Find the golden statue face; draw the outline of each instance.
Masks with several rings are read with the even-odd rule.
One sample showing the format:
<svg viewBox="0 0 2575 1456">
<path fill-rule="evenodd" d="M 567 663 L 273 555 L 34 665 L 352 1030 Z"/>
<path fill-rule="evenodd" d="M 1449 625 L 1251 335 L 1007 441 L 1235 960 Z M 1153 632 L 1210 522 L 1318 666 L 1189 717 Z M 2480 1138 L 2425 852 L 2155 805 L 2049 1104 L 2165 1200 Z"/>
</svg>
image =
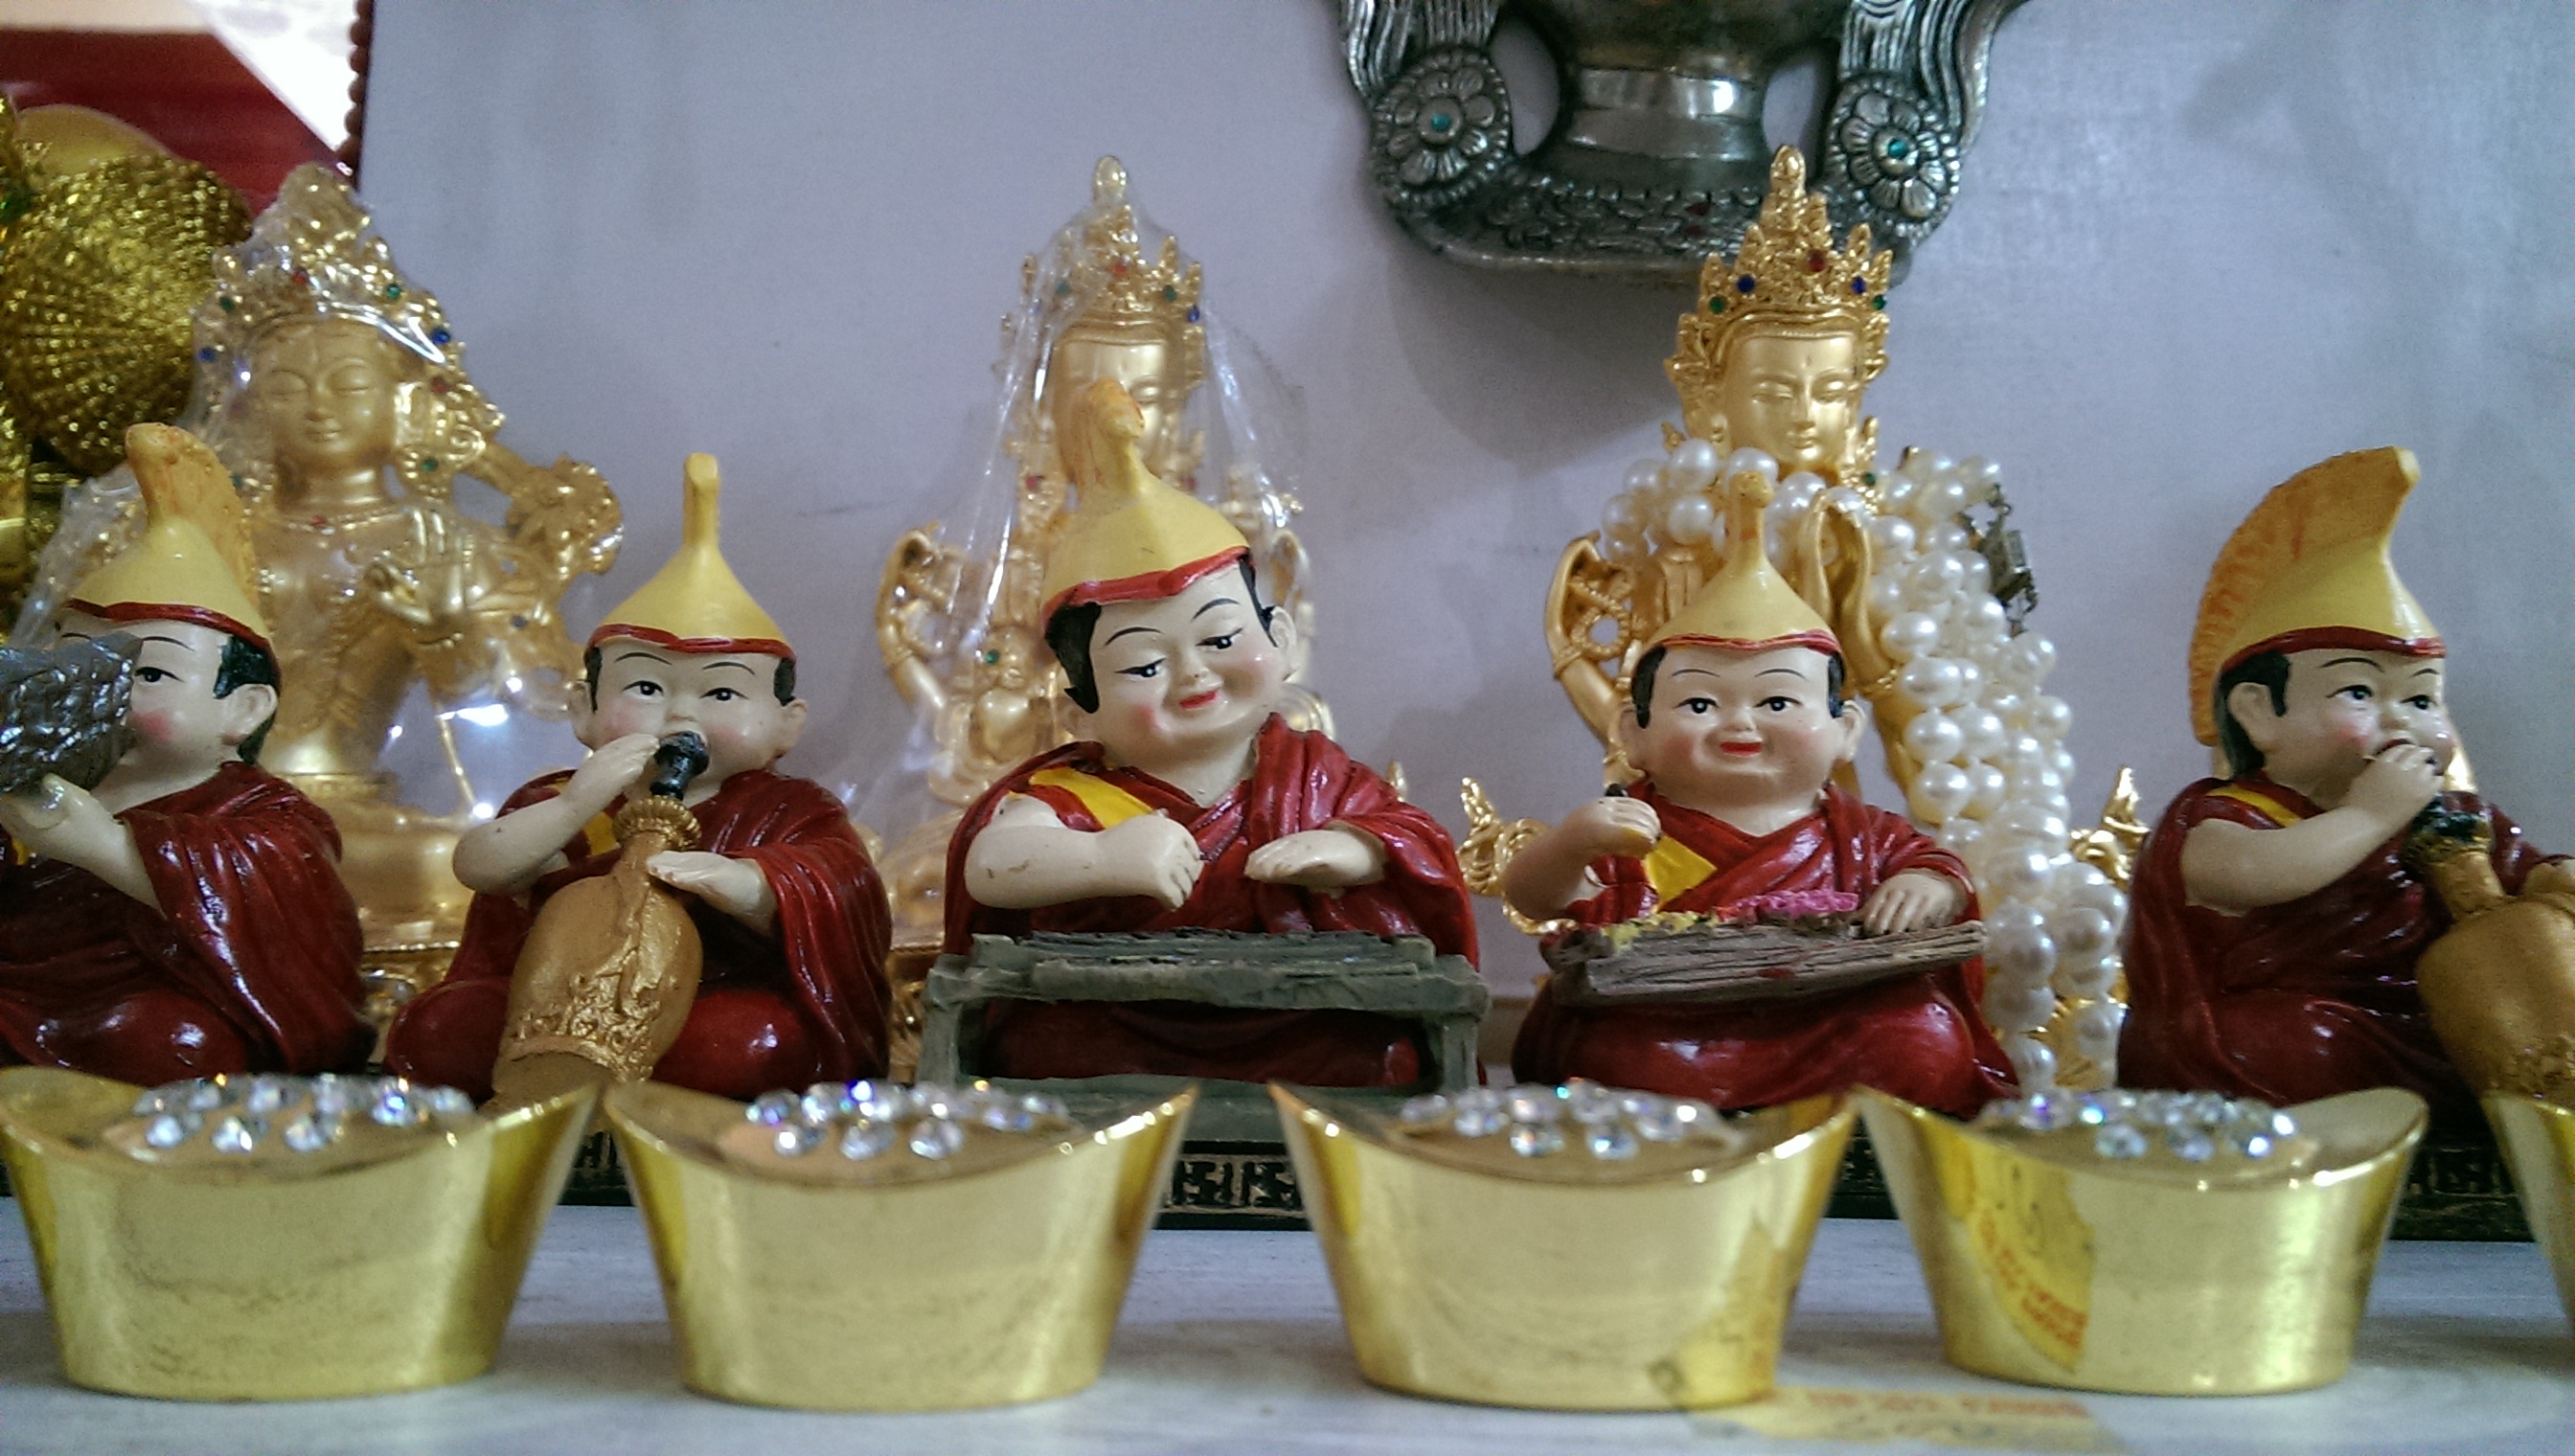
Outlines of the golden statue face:
<svg viewBox="0 0 2575 1456">
<path fill-rule="evenodd" d="M 401 377 L 391 343 L 372 327 L 355 321 L 333 319 L 284 326 L 263 337 L 254 348 L 250 392 L 251 406 L 272 440 L 277 463 L 288 476 L 306 476 L 380 467 L 394 454 Z"/>
<path fill-rule="evenodd" d="M 1150 463 L 1162 459 L 1170 441 L 1170 433 L 1187 398 L 1171 368 L 1172 352 L 1169 342 L 1144 334 L 1123 338 L 1110 338 L 1072 334 L 1058 341 L 1049 366 L 1046 405 L 1051 419 L 1097 380 L 1113 379 L 1123 386 L 1143 414 L 1145 428 L 1139 443 L 1142 455 Z"/>
<path fill-rule="evenodd" d="M 1812 334 L 1754 331 L 1734 341 L 1717 385 L 1718 405 L 1727 427 L 1727 443 L 1734 448 L 1751 447 L 1773 456 L 1784 472 L 1807 471 L 1823 474 L 1836 470 L 1845 458 L 1858 423 L 1863 385 L 1857 362 L 1857 340 L 1845 333 Z"/>
</svg>

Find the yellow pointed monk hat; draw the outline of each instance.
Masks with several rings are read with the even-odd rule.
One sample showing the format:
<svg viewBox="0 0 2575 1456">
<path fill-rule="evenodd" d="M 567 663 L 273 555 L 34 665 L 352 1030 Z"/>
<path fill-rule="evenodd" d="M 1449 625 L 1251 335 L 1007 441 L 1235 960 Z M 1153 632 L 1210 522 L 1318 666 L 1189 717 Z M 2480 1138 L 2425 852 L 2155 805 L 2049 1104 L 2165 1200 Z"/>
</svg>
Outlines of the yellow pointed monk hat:
<svg viewBox="0 0 2575 1456">
<path fill-rule="evenodd" d="M 1839 643 L 1824 619 L 1781 578 L 1769 562 L 1764 543 L 1762 513 L 1774 494 L 1768 481 L 1749 473 L 1737 475 L 1729 484 L 1727 538 L 1730 547 L 1724 564 L 1654 636 L 1648 647 L 1695 646 L 1731 651 L 1763 651 L 1805 646 L 1822 653 L 1839 653 Z"/>
<path fill-rule="evenodd" d="M 649 582 L 609 613 L 588 643 L 594 647 L 613 638 L 630 638 L 684 654 L 757 653 L 792 660 L 795 656 L 777 624 L 753 599 L 723 557 L 719 544 L 720 471 L 716 457 L 701 453 L 687 458 L 682 541 L 679 549 Z"/>
<path fill-rule="evenodd" d="M 209 446 L 184 430 L 161 424 L 138 424 L 125 434 L 128 457 L 143 497 L 147 526 L 142 539 L 78 585 L 66 606 L 110 622 L 181 621 L 211 627 L 270 651 L 267 625 L 248 588 L 252 567 L 244 509 L 228 472 Z"/>
<path fill-rule="evenodd" d="M 1080 495 L 1077 514 L 1050 555 L 1042 589 L 1046 619 L 1067 607 L 1098 603 L 1155 600 L 1172 596 L 1251 553 L 1247 539 L 1221 512 L 1155 477 L 1142 463 L 1138 443 L 1143 431 L 1142 413 L 1117 380 L 1094 382 L 1067 413 L 1058 433 L 1058 446 Z"/>
<path fill-rule="evenodd" d="M 2387 447 L 2339 456 L 2305 470 L 2271 491 L 2234 532 L 2217 557 L 2202 598 L 2188 658 L 2194 729 L 2201 743 L 2217 744 L 2214 688 L 2222 674 L 2259 652 L 2341 648 L 2435 657 L 2445 652 L 2437 630 L 2393 570 L 2388 540 L 2419 473 L 2414 456 L 2403 448 Z"/>
</svg>

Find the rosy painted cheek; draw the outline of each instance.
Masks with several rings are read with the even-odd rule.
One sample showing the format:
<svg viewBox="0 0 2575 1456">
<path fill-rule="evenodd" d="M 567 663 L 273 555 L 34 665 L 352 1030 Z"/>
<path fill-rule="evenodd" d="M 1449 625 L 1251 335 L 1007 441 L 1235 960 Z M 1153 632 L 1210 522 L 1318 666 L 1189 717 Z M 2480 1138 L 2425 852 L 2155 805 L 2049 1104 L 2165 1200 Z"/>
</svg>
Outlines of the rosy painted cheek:
<svg viewBox="0 0 2575 1456">
<path fill-rule="evenodd" d="M 177 723 L 176 716 L 168 710 L 138 708 L 130 713 L 127 722 L 130 728 L 143 740 L 155 743 L 169 742 L 176 736 Z"/>
</svg>

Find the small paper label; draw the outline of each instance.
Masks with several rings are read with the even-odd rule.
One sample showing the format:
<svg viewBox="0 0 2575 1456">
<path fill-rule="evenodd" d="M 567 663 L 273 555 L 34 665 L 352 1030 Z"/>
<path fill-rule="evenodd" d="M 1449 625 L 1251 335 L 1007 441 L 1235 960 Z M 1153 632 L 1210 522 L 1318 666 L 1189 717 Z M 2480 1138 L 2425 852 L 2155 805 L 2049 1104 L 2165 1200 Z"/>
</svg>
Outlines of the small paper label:
<svg viewBox="0 0 2575 1456">
<path fill-rule="evenodd" d="M 2078 1401 L 2067 1398 L 1944 1392 L 1782 1386 L 1762 1400 L 1694 1415 L 1700 1435 L 1724 1440 L 1749 1438 L 1860 1442 L 1926 1442 L 1944 1446 L 2048 1452 L 2117 1453 L 2125 1449 Z"/>
</svg>

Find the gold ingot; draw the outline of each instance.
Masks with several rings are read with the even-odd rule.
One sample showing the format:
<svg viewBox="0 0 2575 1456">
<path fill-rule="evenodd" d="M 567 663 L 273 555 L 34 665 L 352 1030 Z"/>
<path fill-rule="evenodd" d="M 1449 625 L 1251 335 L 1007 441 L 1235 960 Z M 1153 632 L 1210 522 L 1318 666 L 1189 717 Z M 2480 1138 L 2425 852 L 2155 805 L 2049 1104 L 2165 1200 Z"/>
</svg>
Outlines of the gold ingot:
<svg viewBox="0 0 2575 1456">
<path fill-rule="evenodd" d="M 74 1383 L 116 1393 L 173 1399 L 270 1400 L 337 1398 L 419 1389 L 471 1379 L 490 1368 L 534 1245 L 566 1179 L 594 1100 L 587 1091 L 518 1110 L 465 1132 L 429 1135 L 381 1160 L 316 1167 L 177 1167 L 148 1163 L 102 1144 L 99 1134 L 128 1115 L 142 1088 L 49 1066 L 0 1069 L 0 1140 L 45 1288 L 64 1371 Z"/>
<path fill-rule="evenodd" d="M 1499 1138 L 1425 1141 L 1391 1130 L 1381 1116 L 1320 1092 L 1272 1085 L 1310 1221 L 1321 1243 L 1360 1372 L 1372 1383 L 1406 1393 L 1485 1404 L 1551 1409 L 1628 1410 L 1712 1407 L 1756 1399 L 1770 1391 L 1789 1307 L 1853 1125 L 1854 1113 L 1840 1098 L 1813 1098 L 1732 1123 L 1745 1140 L 1729 1152 L 1703 1144 L 1647 1144 L 1631 1162 L 1598 1162 L 1576 1151 L 1528 1160 L 1507 1152 Z"/>
<path fill-rule="evenodd" d="M 687 1385 L 706 1394 L 747 1403 L 813 1409 L 888 1411 L 957 1409 L 1050 1399 L 1085 1388 L 1098 1378 L 1144 1237 L 1155 1219 L 1196 1093 L 1194 1088 L 1098 1128 L 1050 1138 L 972 1138 L 939 1176 L 900 1151 L 837 1186 L 758 1172 L 726 1156 L 719 1139 L 743 1123 L 743 1104 L 648 1081 L 612 1087 L 605 1105 L 649 1229 Z"/>
<path fill-rule="evenodd" d="M 2575 1322 L 2575 1111 L 2550 1100 L 2518 1093 L 2492 1092 L 2483 1099 L 2484 1109 L 2502 1147 L 2530 1230 L 2546 1255 L 2555 1278 L 2561 1302 L 2571 1322 Z"/>
<path fill-rule="evenodd" d="M 2017 1382 L 2123 1394 L 2247 1395 L 2328 1385 L 2346 1372 L 2367 1293 L 2413 1150 L 2427 1123 L 2424 1101 L 2410 1091 L 2382 1087 L 2290 1108 L 2313 1154 L 2274 1175 L 2099 1159 L 2085 1145 L 2040 1147 L 1870 1091 L 1860 1093 L 1871 1142 L 1921 1261 L 1949 1361 L 1968 1371 Z"/>
</svg>

